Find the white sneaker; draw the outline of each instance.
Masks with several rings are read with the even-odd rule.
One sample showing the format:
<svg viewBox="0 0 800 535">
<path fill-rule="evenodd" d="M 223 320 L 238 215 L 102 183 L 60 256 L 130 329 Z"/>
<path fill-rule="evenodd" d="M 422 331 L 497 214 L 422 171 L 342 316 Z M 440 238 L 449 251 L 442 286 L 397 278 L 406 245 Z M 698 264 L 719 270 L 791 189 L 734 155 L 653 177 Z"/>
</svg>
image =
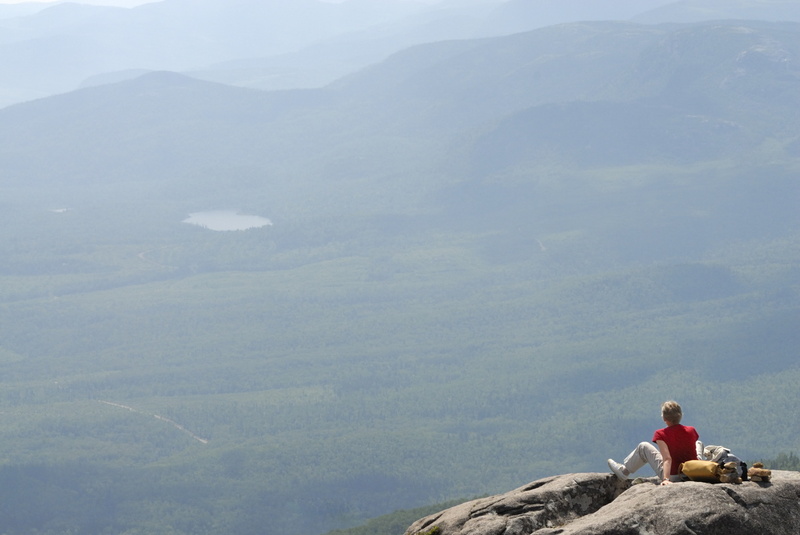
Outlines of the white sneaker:
<svg viewBox="0 0 800 535">
<path fill-rule="evenodd" d="M 621 480 L 628 480 L 629 471 L 622 464 L 618 463 L 611 459 L 608 459 L 607 462 L 609 467 L 614 474 Z"/>
</svg>

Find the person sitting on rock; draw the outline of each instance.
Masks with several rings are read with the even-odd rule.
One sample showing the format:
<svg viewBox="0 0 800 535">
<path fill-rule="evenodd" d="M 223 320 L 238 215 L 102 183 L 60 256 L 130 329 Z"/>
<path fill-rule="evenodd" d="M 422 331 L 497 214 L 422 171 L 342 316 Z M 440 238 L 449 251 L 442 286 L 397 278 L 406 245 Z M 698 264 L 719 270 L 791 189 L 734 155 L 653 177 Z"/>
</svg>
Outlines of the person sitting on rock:
<svg viewBox="0 0 800 535">
<path fill-rule="evenodd" d="M 652 440 L 659 448 L 648 442 L 642 442 L 627 456 L 622 464 L 618 463 L 612 459 L 608 459 L 608 466 L 617 477 L 623 480 L 627 480 L 629 475 L 635 472 L 646 464 L 651 466 L 661 481 L 662 486 L 682 479 L 679 473 L 679 467 L 684 462 L 697 459 L 697 450 L 699 439 L 699 435 L 694 427 L 681 425 L 682 409 L 676 401 L 668 401 L 662 404 L 661 412 L 662 418 L 667 427 L 655 431 Z"/>
</svg>

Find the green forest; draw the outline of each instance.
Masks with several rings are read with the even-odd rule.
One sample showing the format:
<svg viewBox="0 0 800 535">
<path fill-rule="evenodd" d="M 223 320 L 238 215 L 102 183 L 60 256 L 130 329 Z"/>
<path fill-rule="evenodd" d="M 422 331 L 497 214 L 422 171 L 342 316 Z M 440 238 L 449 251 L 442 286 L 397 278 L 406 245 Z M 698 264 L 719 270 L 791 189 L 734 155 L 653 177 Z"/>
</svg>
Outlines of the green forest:
<svg viewBox="0 0 800 535">
<path fill-rule="evenodd" d="M 281 250 L 270 227 L 227 236 L 180 226 L 185 238 L 140 254 L 150 244 L 62 245 L 72 266 L 54 266 L 49 273 L 2 276 L 3 388 L 2 514 L 10 534 L 34 524 L 46 533 L 63 533 L 62 522 L 98 532 L 126 532 L 131 525 L 148 533 L 253 533 L 282 519 L 284 532 L 299 524 L 319 532 L 397 509 L 506 489 L 552 473 L 601 470 L 606 456 L 624 451 L 655 428 L 661 398 L 678 398 L 707 443 L 723 443 L 742 456 L 765 457 L 799 447 L 797 381 L 799 235 L 723 246 L 701 259 L 598 270 L 574 265 L 580 236 L 541 238 L 546 251 L 513 252 L 503 261 L 486 252 L 499 244 L 478 232 L 410 232 L 380 246 L 333 241 L 314 247 Z M 46 214 L 63 219 L 55 233 L 68 232 L 69 214 Z M 658 362 L 672 362 L 669 374 Z"/>
<path fill-rule="evenodd" d="M 605 459 L 622 455 L 660 426 L 659 406 L 676 398 L 706 444 L 722 444 L 744 459 L 772 459 L 790 469 L 800 447 L 800 365 L 800 132 L 797 128 L 800 66 L 759 56 L 744 66 L 737 57 L 766 41 L 800 52 L 798 27 L 763 23 L 748 33 L 717 25 L 658 28 L 608 24 L 564 26 L 498 39 L 440 44 L 403 54 L 325 90 L 271 94 L 229 89 L 163 73 L 0 110 L 0 531 L 4 534 L 250 534 L 393 533 L 422 507 L 506 491 L 550 474 L 606 470 Z M 270 218 L 272 226 L 220 233 L 181 222 L 193 211 L 233 207 Z M 557 101 L 533 81 L 548 73 L 566 88 L 588 80 L 597 92 Z M 530 94 L 498 82 L 501 61 L 535 71 L 513 73 Z M 542 43 L 568 43 L 558 65 Z M 586 71 L 586 50 L 598 51 L 596 71 Z M 369 519 L 407 509 L 400 520 L 381 518 L 361 529 Z M 652 65 L 664 76 L 654 81 L 643 68 Z"/>
</svg>

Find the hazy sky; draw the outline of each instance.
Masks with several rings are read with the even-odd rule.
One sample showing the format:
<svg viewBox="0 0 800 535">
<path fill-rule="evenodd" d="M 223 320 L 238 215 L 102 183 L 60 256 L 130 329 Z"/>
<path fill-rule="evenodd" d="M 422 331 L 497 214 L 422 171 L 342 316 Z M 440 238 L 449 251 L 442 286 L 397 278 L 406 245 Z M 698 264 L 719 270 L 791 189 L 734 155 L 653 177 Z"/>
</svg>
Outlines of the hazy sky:
<svg viewBox="0 0 800 535">
<path fill-rule="evenodd" d="M 0 4 L 38 3 L 54 3 L 60 1 L 71 1 L 77 3 L 111 6 L 126 7 L 131 7 L 147 3 L 157 2 L 161 0 L 37 0 L 0 0 Z M 414 0 L 422 2 L 433 3 L 438 0 Z M 346 0 L 321 0 L 327 2 L 341 2 Z"/>
<path fill-rule="evenodd" d="M 112 6 L 130 7 L 146 3 L 156 2 L 160 0 L 60 0 L 63 1 L 72 1 L 77 3 Z M 58 0 L 0 0 L 0 4 L 36 3 L 52 3 L 60 1 Z M 322 0 L 327 1 L 339 2 L 344 0 Z"/>
<path fill-rule="evenodd" d="M 112 6 L 129 7 L 152 2 L 157 0 L 74 0 L 78 3 Z M 38 2 L 31 2 L 28 0 L 0 0 L 0 4 L 36 3 L 51 3 L 59 0 L 45 0 Z"/>
</svg>

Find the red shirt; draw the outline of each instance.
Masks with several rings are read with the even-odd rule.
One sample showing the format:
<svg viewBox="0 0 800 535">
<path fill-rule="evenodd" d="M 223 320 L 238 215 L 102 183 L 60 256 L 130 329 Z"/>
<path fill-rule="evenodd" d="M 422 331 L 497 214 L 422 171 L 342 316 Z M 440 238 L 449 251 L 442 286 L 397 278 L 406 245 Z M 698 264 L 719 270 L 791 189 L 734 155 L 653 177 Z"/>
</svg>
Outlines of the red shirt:
<svg viewBox="0 0 800 535">
<path fill-rule="evenodd" d="M 671 471 L 670 475 L 677 475 L 681 464 L 687 460 L 697 460 L 696 449 L 696 443 L 699 438 L 698 434 L 694 427 L 677 424 L 655 431 L 653 438 L 653 442 L 660 440 L 664 441 L 668 447 L 672 460 Z"/>
</svg>

